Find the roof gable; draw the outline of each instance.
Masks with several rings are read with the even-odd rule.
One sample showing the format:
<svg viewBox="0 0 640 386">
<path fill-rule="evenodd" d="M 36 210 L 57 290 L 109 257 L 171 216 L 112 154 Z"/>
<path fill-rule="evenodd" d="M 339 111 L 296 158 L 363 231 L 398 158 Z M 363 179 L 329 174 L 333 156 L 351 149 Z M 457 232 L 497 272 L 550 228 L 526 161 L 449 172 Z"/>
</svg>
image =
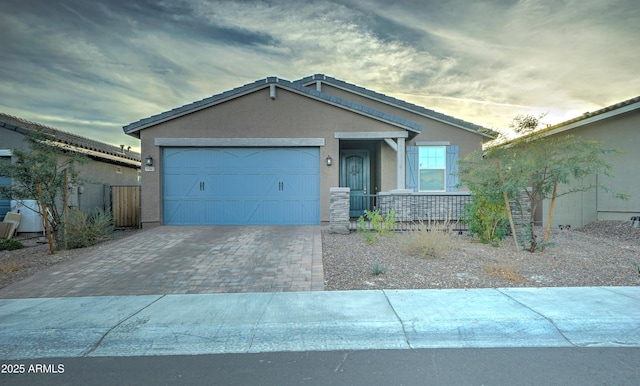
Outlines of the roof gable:
<svg viewBox="0 0 640 386">
<path fill-rule="evenodd" d="M 141 155 L 139 153 L 127 150 L 126 151 L 122 148 L 77 135 L 34 122 L 6 114 L 0 112 L 0 128 L 16 131 L 21 134 L 26 134 L 31 131 L 40 131 L 53 136 L 58 144 L 70 150 L 86 154 L 90 156 L 104 159 L 108 161 L 121 163 L 133 166 L 140 166 Z"/>
<path fill-rule="evenodd" d="M 344 109 L 375 119 L 379 120 L 415 133 L 421 132 L 422 128 L 420 124 L 365 106 L 337 97 L 311 89 L 300 84 L 275 77 L 268 77 L 216 95 L 137 121 L 123 127 L 125 133 L 131 135 L 139 137 L 139 131 L 152 126 L 234 99 L 272 86 L 292 92 Z"/>
<path fill-rule="evenodd" d="M 319 81 L 340 89 L 402 109 L 466 130 L 478 133 L 488 138 L 495 138 L 490 134 L 490 130 L 481 126 L 420 106 L 383 94 L 322 74 L 317 74 L 297 80 L 293 82 L 307 87 Z"/>
</svg>

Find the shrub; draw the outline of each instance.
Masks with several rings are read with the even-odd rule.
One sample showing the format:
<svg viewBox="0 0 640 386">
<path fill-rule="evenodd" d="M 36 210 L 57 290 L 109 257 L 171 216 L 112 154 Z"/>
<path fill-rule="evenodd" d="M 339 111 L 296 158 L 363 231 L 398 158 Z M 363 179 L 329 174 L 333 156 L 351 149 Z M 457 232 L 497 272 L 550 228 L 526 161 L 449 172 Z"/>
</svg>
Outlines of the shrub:
<svg viewBox="0 0 640 386">
<path fill-rule="evenodd" d="M 11 238 L 12 239 L 7 239 L 1 242 L 0 243 L 0 250 L 7 250 L 9 251 L 23 248 L 23 244 L 18 240 Z"/>
<path fill-rule="evenodd" d="M 88 214 L 76 209 L 71 209 L 65 223 L 66 239 L 66 245 L 69 249 L 86 247 L 98 244 L 108 239 L 112 236 L 114 229 L 110 212 L 106 212 L 102 210 L 97 209 Z"/>
<path fill-rule="evenodd" d="M 458 240 L 455 237 L 455 233 L 453 230 L 456 224 L 448 220 L 441 222 L 429 220 L 426 223 L 420 220 L 417 231 L 413 231 L 407 235 L 405 246 L 407 252 L 413 254 L 417 254 L 424 257 L 442 257 L 445 253 L 456 249 Z"/>
<path fill-rule="evenodd" d="M 364 212 L 364 216 L 360 216 L 357 225 L 357 231 L 363 238 L 368 245 L 371 245 L 377 241 L 379 237 L 386 237 L 388 240 L 394 237 L 395 226 L 396 222 L 395 213 L 393 210 L 387 212 L 385 218 L 376 210 L 372 211 L 366 210 Z"/>
<path fill-rule="evenodd" d="M 473 196 L 472 202 L 465 204 L 463 220 L 468 226 L 469 234 L 479 238 L 482 243 L 498 246 L 500 240 L 502 240 L 507 233 L 509 225 L 508 215 L 502 198 L 494 194 L 481 193 Z"/>
</svg>

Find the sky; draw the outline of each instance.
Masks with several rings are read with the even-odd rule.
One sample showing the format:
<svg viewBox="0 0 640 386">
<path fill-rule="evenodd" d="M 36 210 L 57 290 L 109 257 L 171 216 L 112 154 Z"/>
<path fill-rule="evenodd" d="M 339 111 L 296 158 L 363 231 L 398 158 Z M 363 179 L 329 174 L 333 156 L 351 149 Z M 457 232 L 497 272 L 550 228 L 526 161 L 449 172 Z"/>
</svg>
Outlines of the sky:
<svg viewBox="0 0 640 386">
<path fill-rule="evenodd" d="M 271 76 L 292 80 L 321 73 L 490 128 L 507 128 L 517 114 L 545 114 L 543 124 L 554 124 L 640 95 L 640 5 L 637 0 L 495 0 L 487 1 L 383 0 L 219 1 L 207 0 L 0 0 L 0 111 L 111 144 L 139 148 L 139 140 L 123 134 L 123 125 Z"/>
</svg>

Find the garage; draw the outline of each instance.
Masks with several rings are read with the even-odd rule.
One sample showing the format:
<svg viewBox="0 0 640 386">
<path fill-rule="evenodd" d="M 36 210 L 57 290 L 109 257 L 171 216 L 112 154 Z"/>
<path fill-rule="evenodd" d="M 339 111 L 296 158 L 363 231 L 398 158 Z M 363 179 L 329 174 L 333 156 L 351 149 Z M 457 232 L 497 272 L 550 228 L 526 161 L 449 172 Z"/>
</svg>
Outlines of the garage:
<svg viewBox="0 0 640 386">
<path fill-rule="evenodd" d="M 0 220 L 4 218 L 5 214 L 10 210 L 10 200 L 6 197 L 0 196 Z M 0 186 L 7 186 L 11 185 L 11 178 L 7 177 L 0 177 Z M 4 162 L 8 163 L 11 162 L 10 157 L 0 156 L 0 162 Z"/>
<path fill-rule="evenodd" d="M 319 192 L 319 147 L 253 148 L 164 148 L 162 153 L 163 165 L 163 223 L 173 225 L 314 225 L 320 223 Z"/>
</svg>

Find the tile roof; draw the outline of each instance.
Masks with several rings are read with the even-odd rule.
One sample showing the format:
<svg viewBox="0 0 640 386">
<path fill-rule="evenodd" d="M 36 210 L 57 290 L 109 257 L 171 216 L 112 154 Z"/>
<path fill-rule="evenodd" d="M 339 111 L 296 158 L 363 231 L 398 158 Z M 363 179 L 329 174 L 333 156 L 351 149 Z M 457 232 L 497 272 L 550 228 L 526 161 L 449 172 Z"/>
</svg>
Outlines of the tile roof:
<svg viewBox="0 0 640 386">
<path fill-rule="evenodd" d="M 587 112 L 580 116 L 545 128 L 536 133 L 543 133 L 556 130 L 574 124 L 577 126 L 591 122 L 590 118 L 596 118 L 599 116 L 609 113 L 624 113 L 629 107 L 633 110 L 640 108 L 640 96 L 636 96 L 636 97 L 620 102 L 614 104 L 592 112 Z M 639 104 L 632 108 L 630 107 L 635 104 Z"/>
<path fill-rule="evenodd" d="M 588 112 L 578 117 L 536 130 L 530 133 L 498 143 L 489 146 L 508 146 L 513 143 L 520 140 L 532 137 L 547 137 L 585 125 L 591 123 L 598 121 L 633 110 L 640 109 L 640 95 L 633 98 L 620 102 L 614 104 L 592 112 Z"/>
<path fill-rule="evenodd" d="M 468 130 L 480 133 L 489 137 L 493 137 L 490 130 L 479 125 L 469 122 L 417 105 L 383 94 L 352 84 L 343 81 L 323 74 L 317 74 L 297 80 L 293 82 L 307 86 L 313 82 L 318 81 L 322 81 L 328 84 L 344 89 L 352 91 L 363 96 L 383 102 L 418 114 Z"/>
<path fill-rule="evenodd" d="M 141 155 L 136 152 L 125 150 L 120 147 L 101 142 L 60 130 L 51 127 L 6 114 L 0 112 L 0 127 L 15 131 L 24 134 L 30 131 L 41 131 L 55 137 L 56 142 L 85 150 L 87 154 L 113 161 L 121 161 L 127 164 L 139 164 L 141 160 Z"/>
<path fill-rule="evenodd" d="M 132 135 L 139 136 L 138 131 L 150 126 L 185 115 L 246 94 L 268 87 L 273 84 L 284 89 L 300 94 L 346 109 L 381 120 L 385 121 L 412 131 L 418 133 L 422 130 L 422 126 L 414 122 L 358 104 L 353 102 L 305 87 L 299 83 L 286 80 L 275 77 L 268 77 L 231 90 L 164 112 L 132 123 L 123 127 L 125 133 Z"/>
</svg>

